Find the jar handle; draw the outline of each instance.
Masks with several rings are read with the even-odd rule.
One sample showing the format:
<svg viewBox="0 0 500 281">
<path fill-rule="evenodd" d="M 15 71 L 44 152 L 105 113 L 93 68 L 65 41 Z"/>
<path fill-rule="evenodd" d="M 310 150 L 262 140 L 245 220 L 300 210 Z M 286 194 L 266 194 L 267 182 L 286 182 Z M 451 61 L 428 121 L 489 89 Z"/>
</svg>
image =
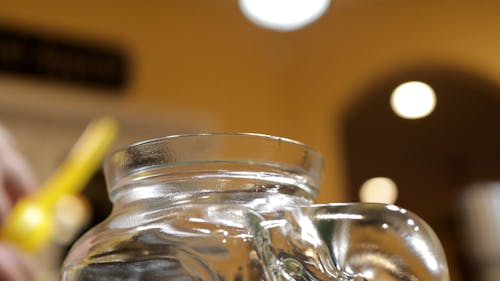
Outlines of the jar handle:
<svg viewBox="0 0 500 281">
<path fill-rule="evenodd" d="M 356 203 L 348 204 L 321 204 L 294 208 L 284 211 L 270 219 L 254 212 L 247 212 L 247 227 L 253 237 L 253 248 L 259 259 L 267 280 L 274 281 L 292 280 L 297 281 L 315 280 L 320 281 L 332 280 L 339 281 L 411 280 L 428 281 L 449 281 L 448 269 L 443 249 L 435 233 L 421 218 L 406 210 L 393 205 Z"/>
<path fill-rule="evenodd" d="M 274 281 L 365 281 L 358 275 L 349 273 L 339 270 L 334 267 L 330 257 L 327 254 L 327 250 L 317 232 L 308 219 L 303 217 L 299 209 L 281 211 L 283 217 L 279 218 L 267 219 L 263 216 L 250 210 L 247 214 L 247 228 L 250 232 L 253 238 L 253 248 L 263 269 L 265 280 Z M 311 264 L 320 269 L 320 273 L 310 269 Z M 282 236 L 275 240 L 280 240 L 280 242 L 273 241 L 272 237 L 277 238 L 277 236 Z M 308 266 L 303 262 L 307 259 Z M 287 244 L 282 242 L 287 240 Z"/>
</svg>

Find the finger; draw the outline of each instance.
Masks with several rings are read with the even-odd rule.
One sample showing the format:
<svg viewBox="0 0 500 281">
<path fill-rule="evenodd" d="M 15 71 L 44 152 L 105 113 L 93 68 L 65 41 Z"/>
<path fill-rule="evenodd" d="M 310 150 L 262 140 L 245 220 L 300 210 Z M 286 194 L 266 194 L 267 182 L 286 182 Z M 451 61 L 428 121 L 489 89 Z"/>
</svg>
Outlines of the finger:
<svg viewBox="0 0 500 281">
<path fill-rule="evenodd" d="M 4 223 L 3 222 L 5 218 L 8 214 L 12 206 L 12 202 L 10 196 L 4 187 L 1 183 L 3 183 L 3 175 L 1 166 L 1 162 L 0 165 L 0 223 Z"/>
<path fill-rule="evenodd" d="M 35 178 L 31 169 L 27 162 L 17 149 L 13 137 L 4 128 L 0 126 L 0 167 L 3 173 L 3 179 L 0 183 L 0 186 L 4 186 L 11 197 L 11 201 L 17 200 L 20 196 L 25 195 L 34 191 L 36 187 L 36 183 Z"/>
<path fill-rule="evenodd" d="M 32 171 L 29 166 L 25 160 L 20 154 L 15 151 L 10 151 L 4 155 L 3 163 L 4 175 L 3 184 L 4 182 L 5 187 L 14 202 L 22 196 L 32 193 L 36 188 L 36 182 Z"/>
<path fill-rule="evenodd" d="M 10 146 L 14 147 L 15 146 L 15 142 L 13 137 L 6 128 L 0 125 L 0 146 L 4 147 L 5 146 Z"/>
<path fill-rule="evenodd" d="M 34 281 L 34 266 L 30 260 L 25 256 L 19 250 L 13 246 L 7 243 L 1 242 L 0 245 L 0 281 Z"/>
</svg>

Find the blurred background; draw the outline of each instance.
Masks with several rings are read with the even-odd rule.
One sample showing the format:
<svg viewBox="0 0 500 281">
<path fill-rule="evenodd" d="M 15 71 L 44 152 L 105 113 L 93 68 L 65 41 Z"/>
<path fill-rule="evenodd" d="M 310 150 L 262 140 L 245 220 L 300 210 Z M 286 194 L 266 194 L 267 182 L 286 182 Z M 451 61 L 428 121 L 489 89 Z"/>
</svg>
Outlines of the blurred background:
<svg viewBox="0 0 500 281">
<path fill-rule="evenodd" d="M 498 280 L 500 259 L 500 190 L 496 181 L 500 180 L 500 1 L 410 1 L 366 0 L 308 1 L 312 6 L 300 7 L 287 16 L 285 6 L 273 6 L 278 15 L 276 20 L 264 1 L 125 1 L 21 1 L 3 2 L 0 9 L 0 122 L 14 134 L 20 149 L 32 164 L 39 181 L 46 179 L 62 160 L 91 118 L 103 115 L 115 116 L 121 127 L 116 147 L 148 138 L 181 133 L 225 131 L 264 133 L 296 139 L 318 149 L 325 157 L 324 178 L 318 202 L 372 201 L 393 202 L 418 214 L 432 226 L 443 243 L 450 267 L 451 280 Z M 83 213 L 93 214 L 84 220 L 87 227 L 103 219 L 110 210 L 101 173 L 97 173 L 84 193 Z M 51 266 L 57 268 L 61 255 L 53 255 Z M 304 10 L 311 18 L 299 14 Z M 66 246 L 72 239 L 63 239 Z"/>
</svg>

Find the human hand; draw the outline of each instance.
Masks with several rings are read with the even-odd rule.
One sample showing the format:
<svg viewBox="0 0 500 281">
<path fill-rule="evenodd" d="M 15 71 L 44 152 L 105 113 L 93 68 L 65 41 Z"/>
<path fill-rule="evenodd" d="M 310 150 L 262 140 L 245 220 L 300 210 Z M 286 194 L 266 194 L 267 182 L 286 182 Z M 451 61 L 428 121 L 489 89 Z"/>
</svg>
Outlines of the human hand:
<svg viewBox="0 0 500 281">
<path fill-rule="evenodd" d="M 35 190 L 36 185 L 32 171 L 22 156 L 17 150 L 13 138 L 6 129 L 0 126 L 0 224 L 2 224 L 18 199 L 29 194 Z M 0 241 L 0 281 L 31 281 L 35 280 L 33 263 L 19 249 L 7 242 Z"/>
<path fill-rule="evenodd" d="M 16 148 L 14 139 L 6 129 L 0 126 L 0 223 L 3 222 L 15 203 L 19 198 L 32 192 L 35 190 L 36 186 L 35 180 L 32 171 L 21 154 Z"/>
<path fill-rule="evenodd" d="M 8 243 L 4 242 L 0 242 L 0 281 L 31 281 L 35 280 L 34 271 L 35 273 L 34 265 L 30 259 L 26 256 L 18 249 L 14 246 Z"/>
</svg>

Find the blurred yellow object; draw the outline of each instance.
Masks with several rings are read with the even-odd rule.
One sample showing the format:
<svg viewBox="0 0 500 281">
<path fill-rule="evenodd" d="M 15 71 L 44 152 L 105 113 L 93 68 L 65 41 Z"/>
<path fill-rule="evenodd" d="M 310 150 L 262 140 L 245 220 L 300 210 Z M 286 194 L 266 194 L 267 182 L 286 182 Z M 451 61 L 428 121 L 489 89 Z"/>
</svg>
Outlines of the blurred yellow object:
<svg viewBox="0 0 500 281">
<path fill-rule="evenodd" d="M 105 117 L 91 122 L 71 150 L 65 161 L 45 183 L 35 195 L 19 200 L 6 220 L 1 231 L 1 238 L 16 244 L 27 252 L 36 252 L 51 240 L 54 227 L 54 207 L 58 199 L 65 195 L 79 193 L 91 177 L 100 166 L 102 160 L 109 148 L 117 133 L 118 125 L 112 118 Z"/>
</svg>

